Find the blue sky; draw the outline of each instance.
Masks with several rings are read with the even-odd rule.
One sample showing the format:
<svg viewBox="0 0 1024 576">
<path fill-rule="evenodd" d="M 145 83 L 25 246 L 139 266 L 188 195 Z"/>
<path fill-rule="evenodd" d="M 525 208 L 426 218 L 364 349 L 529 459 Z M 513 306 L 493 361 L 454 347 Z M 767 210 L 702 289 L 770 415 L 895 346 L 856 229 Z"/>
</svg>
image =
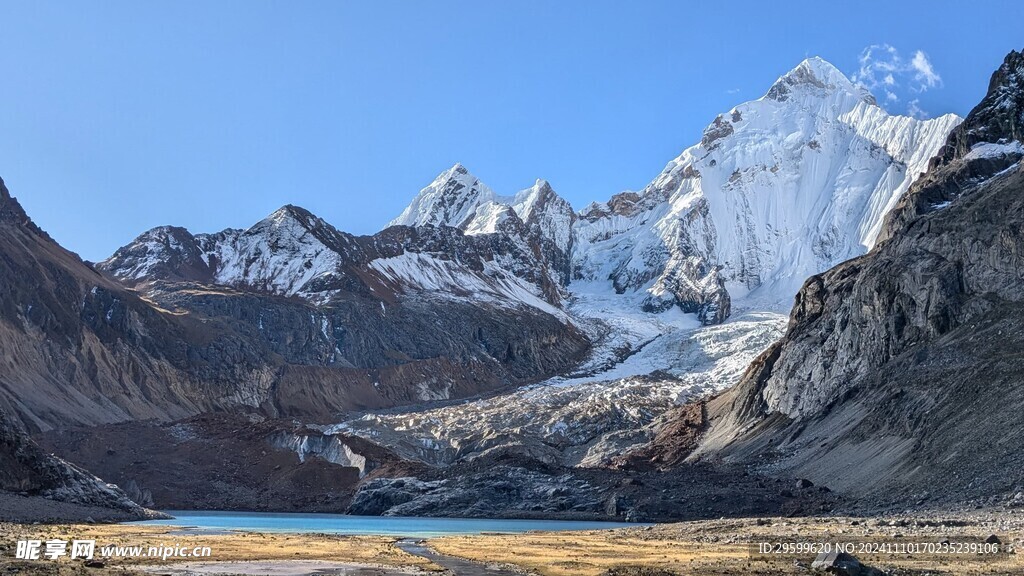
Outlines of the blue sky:
<svg viewBox="0 0 1024 576">
<path fill-rule="evenodd" d="M 715 115 L 742 101 L 759 98 L 775 79 L 808 56 L 819 55 L 869 83 L 891 112 L 924 114 L 965 113 L 983 96 L 990 74 L 1009 50 L 1024 48 L 1022 2 L 608 2 L 230 1 L 1 2 L 0 15 L 0 175 L 38 223 L 64 245 L 89 259 L 101 259 L 151 226 L 176 223 L 197 232 L 249 226 L 286 202 L 307 207 L 345 231 L 372 234 L 398 213 L 420 188 L 458 160 L 499 193 L 513 193 L 542 176 L 578 208 L 625 189 L 641 189 L 672 158 L 694 142 Z"/>
</svg>

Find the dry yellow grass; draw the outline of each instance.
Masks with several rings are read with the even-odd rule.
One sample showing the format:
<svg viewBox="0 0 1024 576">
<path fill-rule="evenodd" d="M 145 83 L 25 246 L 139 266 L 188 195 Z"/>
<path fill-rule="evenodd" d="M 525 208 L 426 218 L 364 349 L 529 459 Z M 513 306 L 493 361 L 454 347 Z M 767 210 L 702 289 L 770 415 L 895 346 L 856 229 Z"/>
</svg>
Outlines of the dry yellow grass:
<svg viewBox="0 0 1024 576">
<path fill-rule="evenodd" d="M 546 576 L 598 576 L 610 568 L 622 566 L 645 566 L 672 567 L 689 571 L 704 566 L 736 565 L 747 559 L 746 548 L 700 546 L 694 543 L 659 539 L 642 541 L 627 537 L 621 538 L 598 532 L 583 532 L 570 534 L 547 533 L 516 536 L 488 536 L 448 537 L 433 541 L 432 545 L 441 553 L 481 561 L 512 564 L 535 571 Z"/>
<path fill-rule="evenodd" d="M 363 564 L 378 564 L 436 570 L 441 569 L 423 558 L 409 554 L 394 546 L 396 539 L 391 537 L 307 534 L 246 533 L 186 535 L 174 534 L 174 527 L 123 525 L 26 525 L 0 524 L 0 542 L 11 551 L 0 551 L 0 567 L 13 563 L 13 548 L 16 541 L 22 539 L 59 539 L 69 541 L 73 539 L 95 539 L 97 548 L 106 545 L 129 546 L 184 546 L 190 548 L 207 545 L 212 551 L 211 557 L 193 559 L 199 561 L 291 560 L 322 560 Z M 37 573 L 76 574 L 80 563 L 65 559 L 59 562 L 46 561 L 24 562 L 19 564 L 20 569 L 44 570 Z M 124 570 L 136 565 L 166 563 L 158 559 L 113 559 L 103 571 L 90 570 L 87 574 L 126 574 Z M 165 562 L 193 560 L 177 558 Z"/>
<path fill-rule="evenodd" d="M 690 575 L 767 574 L 807 574 L 806 569 L 794 565 L 795 558 L 809 564 L 813 556 L 798 558 L 790 556 L 769 561 L 750 557 L 750 543 L 769 540 L 808 542 L 894 542 L 943 537 L 933 528 L 869 526 L 862 521 L 846 518 L 774 519 L 762 526 L 754 520 L 727 520 L 692 522 L 610 531 L 540 533 L 517 536 L 464 536 L 436 539 L 430 543 L 441 553 L 479 561 L 513 564 L 545 576 L 599 576 L 610 568 L 640 566 L 663 568 Z M 975 576 L 1002 574 L 1024 574 L 1024 559 L 1019 553 L 984 559 L 959 556 L 925 555 L 917 556 L 878 554 L 857 556 L 867 564 L 914 571 Z M 990 532 L 991 526 L 955 528 L 956 535 L 983 538 Z M 1024 533 L 1018 526 L 1001 533 L 1004 543 L 1024 542 Z"/>
</svg>

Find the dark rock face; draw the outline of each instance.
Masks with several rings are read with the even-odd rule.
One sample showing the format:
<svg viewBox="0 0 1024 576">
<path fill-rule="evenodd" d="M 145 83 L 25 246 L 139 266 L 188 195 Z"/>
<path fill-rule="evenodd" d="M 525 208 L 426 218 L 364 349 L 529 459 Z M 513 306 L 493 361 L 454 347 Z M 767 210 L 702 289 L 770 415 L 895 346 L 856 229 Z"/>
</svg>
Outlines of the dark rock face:
<svg viewBox="0 0 1024 576">
<path fill-rule="evenodd" d="M 88 267 L 75 255 L 58 246 L 27 219 L 17 202 L 6 195 L 0 227 L 0 343 L 0 407 L 28 430 L 46 429 L 59 423 L 97 422 L 134 418 L 175 418 L 206 408 L 240 404 L 242 386 L 256 388 L 272 373 L 259 350 L 248 349 L 226 334 L 222 326 L 162 312 Z M 229 356 L 234 363 L 213 367 L 210 361 Z M 201 375 L 219 377 L 219 383 L 201 383 Z"/>
<path fill-rule="evenodd" d="M 988 95 L 953 134 L 925 177 L 917 182 L 887 222 L 886 239 L 871 252 L 807 280 L 796 300 L 787 334 L 752 365 L 737 388 L 712 403 L 713 425 L 699 451 L 738 460 L 765 462 L 846 492 L 896 502 L 918 496 L 914 501 L 959 500 L 989 497 L 1013 489 L 1020 481 L 1013 471 L 1017 457 L 1011 448 L 1024 441 L 1019 415 L 1024 408 L 1021 378 L 1024 311 L 1024 261 L 1024 171 L 1019 153 L 984 155 L 971 153 L 979 143 L 1005 144 L 1020 137 L 1023 59 L 1014 51 L 994 76 Z M 941 478 L 942 495 L 932 490 Z"/>
<path fill-rule="evenodd" d="M 27 499 L 34 497 L 44 498 L 72 505 L 84 509 L 97 509 L 107 516 L 123 520 L 152 518 L 161 516 L 145 509 L 134 502 L 117 486 L 109 485 L 86 471 L 44 451 L 9 421 L 4 413 L 0 410 L 0 492 L 14 492 Z M 0 520 L 21 520 L 16 514 L 5 517 L 9 511 L 5 509 L 10 499 L 0 504 Z"/>
<path fill-rule="evenodd" d="M 1024 52 L 1011 51 L 992 77 L 985 98 L 969 115 L 963 124 L 953 131 L 945 147 L 933 162 L 937 165 L 945 164 L 955 159 L 963 157 L 978 143 L 1006 141 L 1024 142 Z"/>
<path fill-rule="evenodd" d="M 719 115 L 710 126 L 705 129 L 701 142 L 701 145 L 708 149 L 714 149 L 714 142 L 733 133 L 734 129 L 731 123 Z"/>
<path fill-rule="evenodd" d="M 880 236 L 882 240 L 901 230 L 920 215 L 933 210 L 935 206 L 952 201 L 976 183 L 1012 166 L 1020 160 L 1022 155 L 1019 151 L 1009 151 L 1003 154 L 974 156 L 969 153 L 978 144 L 1005 144 L 1024 141 L 1024 54 L 1012 51 L 992 77 L 986 96 L 951 133 L 945 145 L 932 161 L 924 180 L 915 187 L 916 193 L 907 195 L 894 207 L 887 220 L 887 225 Z"/>
<path fill-rule="evenodd" d="M 0 179 L 0 222 L 7 222 L 15 225 L 26 226 L 34 232 L 42 235 L 44 234 L 29 218 L 21 206 L 10 194 L 2 179 Z"/>
<path fill-rule="evenodd" d="M 653 440 L 639 449 L 623 455 L 612 462 L 614 466 L 620 468 L 638 467 L 643 468 L 655 467 L 667 468 L 682 464 L 698 445 L 701 435 L 706 431 L 708 424 L 707 408 L 704 402 L 684 404 L 665 417 L 668 423 L 660 429 Z"/>
<path fill-rule="evenodd" d="M 783 496 L 779 487 L 791 485 L 792 480 L 765 479 L 741 473 L 738 469 L 700 464 L 663 471 L 634 469 L 571 468 L 552 465 L 527 456 L 503 454 L 441 468 L 426 468 L 409 475 L 378 475 L 363 482 L 353 496 L 349 514 L 408 516 L 598 519 L 625 521 L 658 521 L 766 514 L 807 514 L 832 509 L 839 500 L 831 494 L 810 490 Z"/>
</svg>

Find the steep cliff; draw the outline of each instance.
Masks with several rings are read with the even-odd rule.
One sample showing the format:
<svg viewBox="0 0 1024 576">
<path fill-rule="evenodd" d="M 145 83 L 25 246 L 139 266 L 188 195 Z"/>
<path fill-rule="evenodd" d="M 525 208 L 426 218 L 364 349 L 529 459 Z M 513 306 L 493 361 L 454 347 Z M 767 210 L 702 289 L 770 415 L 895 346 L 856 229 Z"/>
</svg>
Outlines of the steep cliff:
<svg viewBox="0 0 1024 576">
<path fill-rule="evenodd" d="M 1020 142 L 1024 120 L 1024 56 L 1013 51 L 993 76 L 987 95 L 947 140 L 926 173 L 896 205 L 874 250 L 807 280 L 796 299 L 787 333 L 752 365 L 737 387 L 711 403 L 712 424 L 696 455 L 761 464 L 767 469 L 790 471 L 874 502 L 919 502 L 996 498 L 1024 487 L 1016 453 L 1024 438 L 1019 416 L 1024 408 L 1024 354 L 1024 260 L 1024 149 Z"/>
</svg>

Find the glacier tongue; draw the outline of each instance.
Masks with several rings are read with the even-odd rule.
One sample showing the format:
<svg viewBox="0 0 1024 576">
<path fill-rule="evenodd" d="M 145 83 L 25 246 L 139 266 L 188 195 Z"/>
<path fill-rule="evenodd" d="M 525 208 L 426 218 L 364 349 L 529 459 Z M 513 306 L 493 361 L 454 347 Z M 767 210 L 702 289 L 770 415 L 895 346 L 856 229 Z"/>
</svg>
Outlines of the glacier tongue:
<svg viewBox="0 0 1024 576">
<path fill-rule="evenodd" d="M 743 310 L 723 325 L 701 326 L 693 317 L 678 310 L 655 314 L 639 310 L 638 294 L 612 294 L 599 284 L 578 283 L 568 310 L 595 344 L 591 358 L 573 373 L 492 397 L 435 408 L 383 414 L 368 414 L 329 426 L 326 432 L 358 435 L 395 451 L 404 458 L 442 466 L 503 451 L 530 454 L 554 465 L 587 467 L 606 466 L 623 453 L 652 439 L 663 414 L 680 403 L 708 395 L 735 381 L 759 352 L 782 335 L 787 319 L 786 315 Z"/>
</svg>

